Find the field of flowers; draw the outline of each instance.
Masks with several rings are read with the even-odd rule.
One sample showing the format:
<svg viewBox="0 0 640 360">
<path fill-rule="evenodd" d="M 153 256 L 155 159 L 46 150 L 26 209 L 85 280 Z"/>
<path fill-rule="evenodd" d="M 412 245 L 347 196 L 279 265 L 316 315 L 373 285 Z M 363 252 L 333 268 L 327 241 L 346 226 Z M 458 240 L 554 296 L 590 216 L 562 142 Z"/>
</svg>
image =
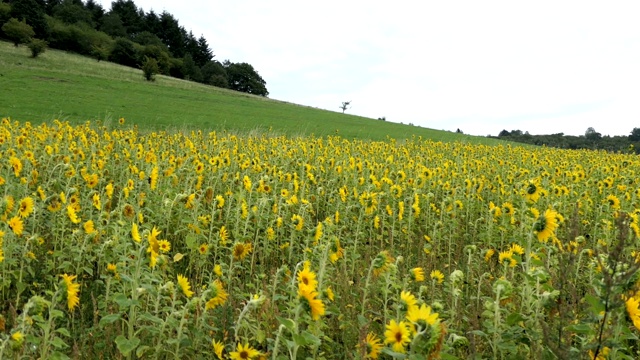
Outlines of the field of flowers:
<svg viewBox="0 0 640 360">
<path fill-rule="evenodd" d="M 0 358 L 5 359 L 377 359 L 581 359 L 637 359 L 640 355 L 640 285 L 638 269 L 640 226 L 640 159 L 635 155 L 434 142 L 418 138 L 377 142 L 331 137 L 303 137 L 195 132 L 147 132 L 120 121 L 115 124 L 87 123 L 76 127 L 57 121 L 36 126 L 3 118 L 0 131 Z"/>
</svg>

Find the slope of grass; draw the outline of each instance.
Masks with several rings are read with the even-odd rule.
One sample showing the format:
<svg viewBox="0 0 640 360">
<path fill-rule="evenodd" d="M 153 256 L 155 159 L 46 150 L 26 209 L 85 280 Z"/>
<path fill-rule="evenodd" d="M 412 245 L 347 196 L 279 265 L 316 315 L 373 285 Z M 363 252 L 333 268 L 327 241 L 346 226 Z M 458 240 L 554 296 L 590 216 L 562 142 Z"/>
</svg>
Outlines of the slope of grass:
<svg viewBox="0 0 640 360">
<path fill-rule="evenodd" d="M 0 42 L 0 116 L 37 123 L 54 119 L 67 120 L 73 123 L 99 119 L 109 123 L 123 116 L 127 121 L 148 129 L 183 128 L 197 128 L 207 130 L 225 130 L 236 131 L 267 130 L 290 135 L 302 135 L 313 134 L 319 136 L 338 134 L 343 137 L 382 140 L 388 137 L 399 139 L 415 136 L 444 141 L 464 141 L 487 144 L 505 144 L 501 141 L 376 120 L 277 101 L 159 75 L 156 82 L 146 82 L 140 70 L 50 49 L 35 60 L 30 58 L 28 50 L 23 46 L 17 48 L 6 42 Z"/>
</svg>

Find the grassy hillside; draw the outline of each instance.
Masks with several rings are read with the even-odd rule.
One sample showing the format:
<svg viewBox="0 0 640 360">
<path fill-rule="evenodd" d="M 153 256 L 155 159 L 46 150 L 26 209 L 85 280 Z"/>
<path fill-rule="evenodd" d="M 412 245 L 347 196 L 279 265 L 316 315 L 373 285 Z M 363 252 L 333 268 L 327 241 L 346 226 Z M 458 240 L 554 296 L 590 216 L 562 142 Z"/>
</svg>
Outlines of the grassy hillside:
<svg viewBox="0 0 640 360">
<path fill-rule="evenodd" d="M 50 49 L 35 60 L 30 58 L 28 49 L 23 46 L 16 48 L 10 43 L 0 41 L 0 82 L 2 86 L 2 95 L 0 99 L 0 116 L 23 121 L 40 122 L 54 119 L 67 120 L 74 123 L 98 119 L 108 122 L 124 117 L 127 121 L 148 129 L 162 129 L 167 127 L 246 131 L 258 129 L 293 135 L 312 134 L 320 136 L 337 133 L 346 138 L 367 138 L 380 141 L 389 137 L 398 139 L 416 136 L 446 141 L 458 140 L 490 144 L 496 144 L 497 140 L 461 135 L 449 132 L 387 122 L 277 101 L 163 76 L 158 76 L 156 82 L 146 82 L 139 70 Z"/>
</svg>

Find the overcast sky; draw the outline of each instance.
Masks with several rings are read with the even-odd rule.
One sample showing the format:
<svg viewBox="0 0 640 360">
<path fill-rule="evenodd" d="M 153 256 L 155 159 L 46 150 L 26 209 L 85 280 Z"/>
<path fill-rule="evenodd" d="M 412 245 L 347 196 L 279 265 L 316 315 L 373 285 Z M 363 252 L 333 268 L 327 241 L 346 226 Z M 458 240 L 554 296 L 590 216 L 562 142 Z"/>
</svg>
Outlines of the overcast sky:
<svg viewBox="0 0 640 360">
<path fill-rule="evenodd" d="M 343 101 L 353 101 L 348 113 L 374 118 L 385 116 L 388 121 L 408 123 L 430 128 L 454 131 L 458 129 L 473 135 L 496 135 L 503 129 L 528 131 L 532 134 L 552 134 L 581 135 L 590 126 L 604 135 L 628 135 L 640 122 L 640 1 L 562 1 L 517 1 L 432 1 L 356 1 L 244 0 L 222 1 L 198 0 L 133 0 L 140 9 L 160 13 L 165 10 L 175 16 L 181 25 L 197 37 L 204 35 L 217 59 L 250 63 L 266 81 L 270 98 L 336 111 Z M 110 9 L 110 0 L 101 0 L 105 10 Z"/>
</svg>

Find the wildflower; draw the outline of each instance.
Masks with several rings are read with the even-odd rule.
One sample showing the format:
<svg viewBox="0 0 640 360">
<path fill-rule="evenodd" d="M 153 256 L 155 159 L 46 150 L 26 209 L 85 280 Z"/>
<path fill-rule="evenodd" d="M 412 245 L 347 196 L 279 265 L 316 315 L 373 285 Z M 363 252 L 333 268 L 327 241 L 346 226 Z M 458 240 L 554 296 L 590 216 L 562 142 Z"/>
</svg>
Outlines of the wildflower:
<svg viewBox="0 0 640 360">
<path fill-rule="evenodd" d="M 158 178 L 159 175 L 158 174 L 159 170 L 157 166 L 155 166 L 152 170 L 150 175 L 149 180 L 151 190 L 155 190 L 157 186 Z"/>
<path fill-rule="evenodd" d="M 344 253 L 344 248 L 341 247 L 340 240 L 336 237 L 331 245 L 330 254 L 329 253 L 329 258 L 332 263 L 336 262 L 343 257 Z"/>
<path fill-rule="evenodd" d="M 178 274 L 177 277 L 178 286 L 180 287 L 184 295 L 188 298 L 192 297 L 194 293 L 191 290 L 191 288 L 187 278 L 182 275 Z"/>
<path fill-rule="evenodd" d="M 223 245 L 226 245 L 227 241 L 229 238 L 229 234 L 225 226 L 221 226 L 219 232 L 220 243 Z"/>
<path fill-rule="evenodd" d="M 606 197 L 605 201 L 611 208 L 615 210 L 620 209 L 620 201 L 615 195 L 611 194 Z"/>
<path fill-rule="evenodd" d="M 8 226 L 10 227 L 14 234 L 19 236 L 23 233 L 24 227 L 23 221 L 17 216 L 13 216 L 8 222 Z"/>
<path fill-rule="evenodd" d="M 312 290 L 316 290 L 318 283 L 316 279 L 316 274 L 310 270 L 310 262 L 306 261 L 303 270 L 299 271 L 297 276 L 298 284 L 299 288 L 306 287 L 310 288 Z"/>
<path fill-rule="evenodd" d="M 86 233 L 88 234 L 92 234 L 96 232 L 95 228 L 94 223 L 92 220 L 88 220 L 83 224 L 83 228 Z"/>
<path fill-rule="evenodd" d="M 331 286 L 328 286 L 325 290 L 324 294 L 326 298 L 330 301 L 334 301 L 335 297 L 333 290 L 332 291 Z"/>
<path fill-rule="evenodd" d="M 233 256 L 234 260 L 243 260 L 252 250 L 252 244 L 250 243 L 239 243 L 239 242 L 234 245 L 233 250 Z"/>
<path fill-rule="evenodd" d="M 438 313 L 431 313 L 432 308 L 424 304 L 422 304 L 419 309 L 417 306 L 409 312 L 407 314 L 407 319 L 414 324 L 418 325 L 422 329 L 434 324 L 438 321 Z"/>
<path fill-rule="evenodd" d="M 444 280 L 444 274 L 439 270 L 432 270 L 430 274 L 430 278 L 436 281 L 437 281 L 438 284 L 442 284 Z"/>
<path fill-rule="evenodd" d="M 398 324 L 395 320 L 391 320 L 389 324 L 386 326 L 385 337 L 385 344 L 389 344 L 392 345 L 392 349 L 394 352 L 403 353 L 405 352 L 405 347 L 409 342 L 410 331 L 407 325 L 404 321 L 400 321 Z"/>
<path fill-rule="evenodd" d="M 219 209 L 223 208 L 225 203 L 225 199 L 220 195 L 218 195 L 215 197 L 216 203 L 216 207 Z"/>
<path fill-rule="evenodd" d="M 294 226 L 297 231 L 301 231 L 303 227 L 304 223 L 304 219 L 299 215 L 298 214 L 294 214 L 291 219 L 292 222 Z"/>
<path fill-rule="evenodd" d="M 24 336 L 21 331 L 16 331 L 11 335 L 11 339 L 17 343 L 22 343 L 23 339 L 24 341 Z"/>
<path fill-rule="evenodd" d="M 230 353 L 230 359 L 235 360 L 243 360 L 252 359 L 260 355 L 258 351 L 247 344 L 241 345 L 243 344 L 238 343 L 236 351 Z"/>
<path fill-rule="evenodd" d="M 370 332 L 371 333 L 368 333 L 365 340 L 367 349 L 367 358 L 373 359 L 377 359 L 379 355 L 382 348 L 382 344 L 380 339 L 374 334 Z"/>
<path fill-rule="evenodd" d="M 25 218 L 29 216 L 32 213 L 34 209 L 34 200 L 30 197 L 25 197 L 27 198 L 23 198 L 20 202 L 18 213 L 19 213 L 20 217 Z"/>
<path fill-rule="evenodd" d="M 214 349 L 214 352 L 219 360 L 222 360 L 223 358 L 222 353 L 224 349 L 224 344 L 221 342 L 214 340 L 212 340 L 212 345 Z"/>
<path fill-rule="evenodd" d="M 92 203 L 95 208 L 100 211 L 102 207 L 101 202 L 100 195 L 97 193 L 95 193 L 92 197 Z"/>
<path fill-rule="evenodd" d="M 198 250 L 201 255 L 205 255 L 208 251 L 209 247 L 208 244 L 204 243 L 199 246 Z"/>
<path fill-rule="evenodd" d="M 514 244 L 516 243 L 512 244 L 510 250 L 514 253 L 519 254 L 517 255 L 522 255 L 524 254 L 524 250 L 523 247 L 518 244 Z"/>
<path fill-rule="evenodd" d="M 222 269 L 220 265 L 218 264 L 217 263 L 214 267 L 214 272 L 217 276 L 221 277 L 223 273 L 222 274 Z"/>
<path fill-rule="evenodd" d="M 159 240 L 158 242 L 158 246 L 161 252 L 166 253 L 170 251 L 171 247 L 171 245 L 169 241 L 167 240 Z"/>
<path fill-rule="evenodd" d="M 401 298 L 399 305 L 401 310 L 405 312 L 408 312 L 417 308 L 417 300 L 414 295 L 407 291 L 402 291 L 401 294 L 400 298 Z"/>
<path fill-rule="evenodd" d="M 542 242 L 546 242 L 554 233 L 558 226 L 557 217 L 558 213 L 551 209 L 547 209 L 542 215 L 538 216 L 536 223 L 534 225 L 534 231 L 537 235 L 538 240 Z"/>
<path fill-rule="evenodd" d="M 537 202 L 539 198 L 541 193 L 541 189 L 537 181 L 533 180 L 530 180 L 527 185 L 526 188 L 525 193 L 524 195 L 527 201 L 533 203 Z"/>
<path fill-rule="evenodd" d="M 322 222 L 319 222 L 317 225 L 314 235 L 314 241 L 317 242 L 322 237 L 323 231 L 323 226 Z"/>
<path fill-rule="evenodd" d="M 412 276 L 413 281 L 417 282 L 421 282 L 424 281 L 425 277 L 424 276 L 424 271 L 421 267 L 417 267 L 410 270 L 411 278 Z"/>
<path fill-rule="evenodd" d="M 138 227 L 136 223 L 132 223 L 132 228 L 131 232 L 132 238 L 135 242 L 140 243 L 141 241 L 141 237 L 139 233 Z"/>
<path fill-rule="evenodd" d="M 213 283 L 210 289 L 211 294 L 211 298 L 206 302 L 205 307 L 206 310 L 213 309 L 217 306 L 224 304 L 228 296 L 227 292 L 225 291 L 221 282 L 217 278 Z"/>
<path fill-rule="evenodd" d="M 640 304 L 639 300 L 634 297 L 631 297 L 625 301 L 625 304 L 627 312 L 633 324 L 637 330 L 640 330 L 640 307 L 639 309 Z"/>
<path fill-rule="evenodd" d="M 378 276 L 387 271 L 393 259 L 386 250 L 382 250 L 374 259 L 373 262 L 373 275 Z"/>
<path fill-rule="evenodd" d="M 19 177 L 21 172 L 23 168 L 23 165 L 19 158 L 12 156 L 11 156 L 9 160 L 9 163 L 13 170 L 16 177 Z"/>
<path fill-rule="evenodd" d="M 315 290 L 308 286 L 299 287 L 298 294 L 301 302 L 306 309 L 306 310 L 310 312 L 313 320 L 318 320 L 320 316 L 325 314 L 325 307 L 322 301 L 317 298 L 318 294 Z"/>
<path fill-rule="evenodd" d="M 68 206 L 67 207 L 67 212 L 68 216 L 72 223 L 76 224 L 80 222 L 81 221 L 79 217 L 77 215 L 76 211 L 73 206 L 74 205 L 70 205 Z"/>
<path fill-rule="evenodd" d="M 485 262 L 489 262 L 492 257 L 495 253 L 495 250 L 493 249 L 488 249 L 485 253 L 484 258 Z"/>
<path fill-rule="evenodd" d="M 110 264 L 107 264 L 107 271 L 110 272 L 116 273 L 117 269 L 117 265 L 112 263 L 108 263 Z"/>
<path fill-rule="evenodd" d="M 79 292 L 80 284 L 74 282 L 77 276 L 73 275 L 64 274 L 60 276 L 63 278 L 63 282 L 66 288 L 67 298 L 67 303 L 69 311 L 73 311 L 74 308 L 79 305 L 79 298 L 78 294 Z"/>
</svg>

